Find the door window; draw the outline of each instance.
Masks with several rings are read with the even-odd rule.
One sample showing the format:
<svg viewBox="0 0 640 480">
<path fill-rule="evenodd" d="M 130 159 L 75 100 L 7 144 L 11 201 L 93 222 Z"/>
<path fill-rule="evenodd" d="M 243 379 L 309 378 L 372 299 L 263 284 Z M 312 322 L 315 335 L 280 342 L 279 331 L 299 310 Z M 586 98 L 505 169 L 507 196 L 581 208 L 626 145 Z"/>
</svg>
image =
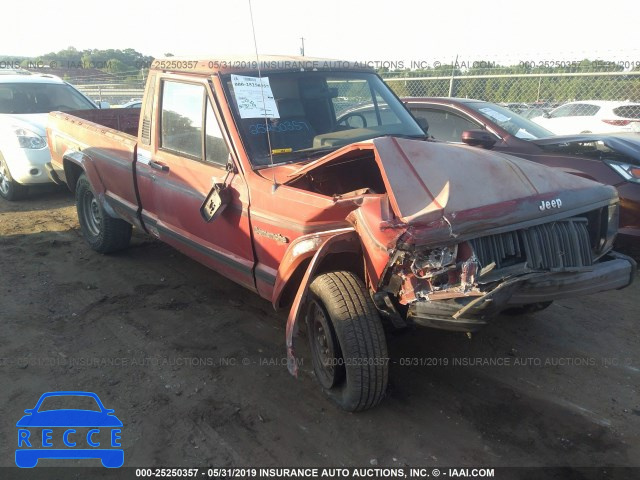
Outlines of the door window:
<svg viewBox="0 0 640 480">
<path fill-rule="evenodd" d="M 162 92 L 161 148 L 196 159 L 222 165 L 226 165 L 229 153 L 211 103 L 207 96 L 204 86 L 200 85 L 169 81 L 164 81 Z"/>
<path fill-rule="evenodd" d="M 161 135 L 161 148 L 199 159 L 203 159 L 203 113 L 205 94 L 204 86 L 199 85 L 168 81 L 164 81 L 162 90 Z"/>
<path fill-rule="evenodd" d="M 207 103 L 205 123 L 205 155 L 206 161 L 221 165 L 226 165 L 228 161 L 229 151 L 225 142 L 217 119 L 214 113 L 210 100 L 207 98 Z"/>
<path fill-rule="evenodd" d="M 462 132 L 466 130 L 478 129 L 481 126 L 457 114 L 447 111 L 435 109 L 422 109 L 410 108 L 411 112 L 417 117 L 421 117 L 426 118 L 429 127 L 428 132 L 429 136 L 439 141 L 454 142 L 461 143 Z"/>
</svg>

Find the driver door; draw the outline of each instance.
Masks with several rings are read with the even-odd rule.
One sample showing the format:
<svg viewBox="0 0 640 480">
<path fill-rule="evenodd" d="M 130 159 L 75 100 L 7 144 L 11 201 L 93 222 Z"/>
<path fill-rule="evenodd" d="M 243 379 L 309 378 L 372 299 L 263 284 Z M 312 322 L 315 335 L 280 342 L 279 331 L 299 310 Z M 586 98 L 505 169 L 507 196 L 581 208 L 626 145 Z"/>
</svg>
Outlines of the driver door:
<svg viewBox="0 0 640 480">
<path fill-rule="evenodd" d="M 234 168 L 228 175 L 227 164 L 233 161 L 214 107 L 213 94 L 206 80 L 198 81 L 190 77 L 184 78 L 173 75 L 168 75 L 160 81 L 160 102 L 158 116 L 160 127 L 157 131 L 153 160 L 159 168 L 154 171 L 154 180 L 151 194 L 157 206 L 157 231 L 160 238 L 190 256 L 243 286 L 255 290 L 253 273 L 254 257 L 249 232 L 248 209 L 249 203 L 247 186 L 243 176 Z M 200 208 L 214 183 L 224 183 L 229 187 L 231 200 L 221 215 L 209 224 L 201 217 Z"/>
</svg>

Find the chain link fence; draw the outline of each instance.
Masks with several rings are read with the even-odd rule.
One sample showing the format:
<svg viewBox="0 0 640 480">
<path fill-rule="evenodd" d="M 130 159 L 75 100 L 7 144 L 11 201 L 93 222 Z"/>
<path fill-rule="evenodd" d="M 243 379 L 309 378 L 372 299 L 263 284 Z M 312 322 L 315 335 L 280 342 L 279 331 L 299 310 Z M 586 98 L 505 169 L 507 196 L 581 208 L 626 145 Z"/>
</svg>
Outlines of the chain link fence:
<svg viewBox="0 0 640 480">
<path fill-rule="evenodd" d="M 75 86 L 79 90 L 93 100 L 107 102 L 114 106 L 118 106 L 128 102 L 142 99 L 144 91 L 146 79 L 146 71 L 138 70 L 137 71 L 125 72 L 119 74 L 104 76 L 98 74 L 91 76 L 84 75 L 80 77 L 73 77 L 67 74 L 64 79 Z"/>
<path fill-rule="evenodd" d="M 626 69 L 621 65 L 610 64 L 597 68 L 591 66 L 587 68 L 558 69 L 503 67 L 472 69 L 466 71 L 444 65 L 436 70 L 408 70 L 381 73 L 385 81 L 399 97 L 450 97 L 469 98 L 499 103 L 526 117 L 530 118 L 544 114 L 559 106 L 571 102 L 602 101 L 621 102 L 624 114 L 633 118 L 640 118 L 640 68 Z M 63 77 L 92 99 L 98 101 L 106 101 L 115 106 L 142 98 L 145 84 L 145 71 L 138 70 L 116 74 L 94 74 L 75 76 L 67 71 Z M 594 107 L 578 103 L 573 108 L 572 115 L 591 115 Z M 638 103 L 638 107 L 624 107 L 630 103 Z M 530 70 L 521 73 L 517 70 Z"/>
<path fill-rule="evenodd" d="M 555 114 L 570 116 L 589 116 L 606 106 L 617 111 L 619 117 L 640 119 L 640 71 L 534 73 L 523 73 L 453 74 L 448 76 L 400 77 L 394 74 L 385 74 L 385 81 L 399 97 L 454 97 L 481 100 L 502 104 L 519 114 L 529 118 L 547 114 L 555 108 L 570 103 L 562 110 L 557 110 Z M 615 103 L 606 104 L 602 101 Z"/>
</svg>

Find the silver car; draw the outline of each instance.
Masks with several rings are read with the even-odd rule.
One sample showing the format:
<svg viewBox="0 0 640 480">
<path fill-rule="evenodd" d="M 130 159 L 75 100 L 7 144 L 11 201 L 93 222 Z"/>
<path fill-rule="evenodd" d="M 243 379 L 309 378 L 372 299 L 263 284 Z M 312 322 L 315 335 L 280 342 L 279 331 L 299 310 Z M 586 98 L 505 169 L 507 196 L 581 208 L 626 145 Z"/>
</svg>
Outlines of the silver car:
<svg viewBox="0 0 640 480">
<path fill-rule="evenodd" d="M 24 196 L 29 185 L 52 183 L 45 166 L 51 160 L 46 138 L 46 124 L 48 112 L 94 109 L 98 107 L 88 98 L 58 77 L 45 74 L 36 74 L 21 70 L 0 70 L 0 195 L 8 200 L 16 200 Z"/>
</svg>

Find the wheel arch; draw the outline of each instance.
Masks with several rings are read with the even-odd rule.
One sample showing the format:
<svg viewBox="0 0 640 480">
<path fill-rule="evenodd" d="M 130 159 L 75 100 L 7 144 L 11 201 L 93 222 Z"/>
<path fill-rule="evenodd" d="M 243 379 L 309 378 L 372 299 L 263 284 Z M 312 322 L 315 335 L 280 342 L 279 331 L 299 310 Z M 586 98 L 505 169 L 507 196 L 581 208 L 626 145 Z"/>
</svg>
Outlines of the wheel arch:
<svg viewBox="0 0 640 480">
<path fill-rule="evenodd" d="M 298 323 L 302 308 L 305 303 L 311 281 L 321 267 L 331 265 L 331 261 L 339 257 L 330 257 L 339 253 L 348 253 L 352 255 L 362 250 L 359 236 L 353 227 L 339 229 L 305 236 L 300 242 L 306 241 L 310 242 L 297 249 L 306 254 L 312 252 L 311 258 L 305 270 L 302 279 L 297 287 L 295 297 L 289 311 L 286 327 L 286 342 L 288 361 L 288 367 L 291 374 L 297 377 L 297 368 L 293 340 L 297 332 Z M 292 253 L 296 253 L 293 242 L 289 249 Z M 277 295 L 275 289 L 273 295 Z M 310 247 L 305 251 L 306 246 Z M 280 270 L 278 278 L 280 278 Z"/>
<path fill-rule="evenodd" d="M 100 196 L 104 193 L 105 188 L 95 166 L 90 157 L 79 151 L 68 150 L 64 153 L 62 158 L 66 184 L 71 191 L 75 192 L 77 181 L 83 173 L 87 176 L 96 194 Z"/>
<path fill-rule="evenodd" d="M 272 304 L 276 310 L 291 306 L 297 291 L 312 260 L 324 242 L 336 235 L 343 235 L 347 230 L 351 233 L 340 237 L 343 241 L 338 246 L 334 246 L 331 250 L 324 252 L 318 260 L 315 269 L 315 274 L 336 270 L 347 270 L 357 274 L 364 282 L 364 264 L 362 256 L 362 247 L 357 233 L 351 228 L 309 234 L 299 237 L 293 241 L 287 250 L 279 266 L 272 296 Z"/>
</svg>

